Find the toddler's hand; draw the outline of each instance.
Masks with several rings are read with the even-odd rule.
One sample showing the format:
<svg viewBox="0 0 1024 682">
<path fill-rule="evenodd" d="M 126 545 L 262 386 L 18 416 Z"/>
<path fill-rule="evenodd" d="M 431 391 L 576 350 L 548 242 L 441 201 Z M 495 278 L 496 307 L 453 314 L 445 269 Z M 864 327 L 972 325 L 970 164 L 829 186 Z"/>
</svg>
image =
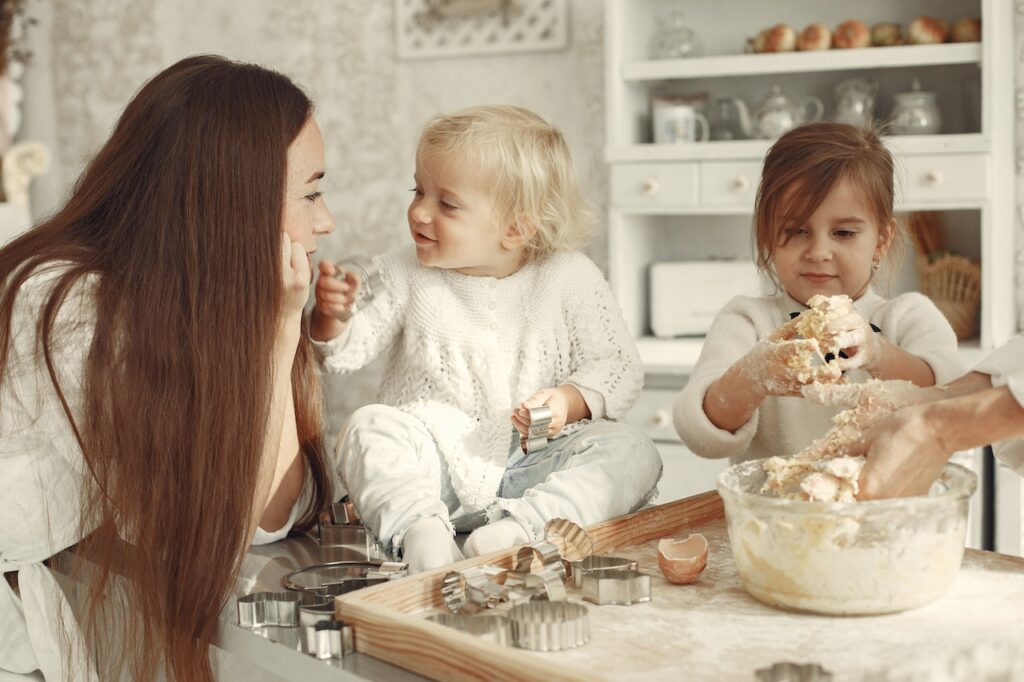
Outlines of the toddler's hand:
<svg viewBox="0 0 1024 682">
<path fill-rule="evenodd" d="M 547 388 L 539 391 L 523 402 L 513 411 L 511 419 L 515 427 L 521 436 L 527 436 L 530 423 L 529 410 L 546 404 L 551 410 L 551 421 L 548 433 L 549 439 L 557 436 L 566 424 L 569 407 L 566 397 L 559 390 L 552 388 Z"/>
<path fill-rule="evenodd" d="M 351 317 L 353 303 L 360 285 L 359 279 L 353 272 L 343 271 L 330 261 L 322 260 L 319 264 L 320 275 L 317 281 L 315 292 L 316 310 L 326 316 L 345 322 Z M 337 278 L 340 273 L 344 275 L 342 279 Z"/>
<path fill-rule="evenodd" d="M 829 322 L 827 332 L 834 340 L 834 346 L 841 348 L 841 354 L 833 361 L 840 370 L 859 368 L 869 371 L 880 360 L 884 339 L 880 334 L 876 334 L 868 321 L 850 305 L 849 311 L 841 317 Z"/>
</svg>

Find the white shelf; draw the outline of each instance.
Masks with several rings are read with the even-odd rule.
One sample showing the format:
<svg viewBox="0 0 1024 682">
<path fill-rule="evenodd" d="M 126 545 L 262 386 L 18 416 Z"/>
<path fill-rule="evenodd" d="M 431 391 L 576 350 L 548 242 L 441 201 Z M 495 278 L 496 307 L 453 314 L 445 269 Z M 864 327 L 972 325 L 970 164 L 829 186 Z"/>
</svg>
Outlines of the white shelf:
<svg viewBox="0 0 1024 682">
<path fill-rule="evenodd" d="M 658 375 L 687 375 L 691 373 L 699 357 L 705 337 L 660 338 L 651 336 L 645 336 L 635 340 L 646 373 Z M 990 351 L 981 348 L 978 339 L 972 339 L 960 343 L 958 349 L 962 359 L 969 369 L 979 363 Z"/>
<path fill-rule="evenodd" d="M 981 43 L 959 43 L 953 44 L 877 47 L 857 49 L 836 49 L 819 51 L 698 57 L 685 59 L 647 60 L 623 63 L 622 76 L 626 82 L 658 81 L 672 79 L 727 77 L 801 72 L 844 71 L 874 68 L 890 68 L 980 63 L 982 52 Z"/>
<path fill-rule="evenodd" d="M 641 161 L 725 160 L 763 158 L 773 140 L 718 141 L 686 144 L 643 144 L 608 146 L 605 150 L 606 160 L 611 163 Z M 906 136 L 893 136 L 886 138 L 886 144 L 895 152 L 906 155 L 949 154 L 954 153 L 985 153 L 989 151 L 991 142 L 986 135 L 976 134 L 963 134 Z"/>
</svg>

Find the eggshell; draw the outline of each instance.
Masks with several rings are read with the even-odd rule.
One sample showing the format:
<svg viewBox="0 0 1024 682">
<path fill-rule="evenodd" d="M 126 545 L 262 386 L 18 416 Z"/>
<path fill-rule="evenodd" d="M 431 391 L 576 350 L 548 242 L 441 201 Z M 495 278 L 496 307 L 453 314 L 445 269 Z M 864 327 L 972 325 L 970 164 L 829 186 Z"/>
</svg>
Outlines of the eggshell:
<svg viewBox="0 0 1024 682">
<path fill-rule="evenodd" d="M 702 534 L 697 533 L 688 536 L 682 540 L 675 540 L 668 538 L 660 540 L 658 546 L 658 562 L 661 572 L 669 582 L 677 584 L 686 584 L 694 582 L 700 575 L 706 566 L 708 553 L 708 544 L 706 538 Z"/>
<path fill-rule="evenodd" d="M 858 48 L 869 47 L 871 43 L 871 35 L 869 29 L 863 22 L 856 20 L 848 20 L 838 25 L 835 30 L 834 41 L 835 47 L 840 48 Z"/>
</svg>

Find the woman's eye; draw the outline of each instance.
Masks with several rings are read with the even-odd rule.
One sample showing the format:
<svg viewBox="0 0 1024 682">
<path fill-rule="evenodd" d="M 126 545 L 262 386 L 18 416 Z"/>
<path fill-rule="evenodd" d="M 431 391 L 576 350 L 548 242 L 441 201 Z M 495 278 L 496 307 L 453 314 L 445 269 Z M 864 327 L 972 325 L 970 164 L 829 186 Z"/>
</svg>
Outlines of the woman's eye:
<svg viewBox="0 0 1024 682">
<path fill-rule="evenodd" d="M 315 202 L 322 197 L 322 192 L 317 191 L 311 194 L 305 196 L 305 199 L 311 202 Z"/>
</svg>

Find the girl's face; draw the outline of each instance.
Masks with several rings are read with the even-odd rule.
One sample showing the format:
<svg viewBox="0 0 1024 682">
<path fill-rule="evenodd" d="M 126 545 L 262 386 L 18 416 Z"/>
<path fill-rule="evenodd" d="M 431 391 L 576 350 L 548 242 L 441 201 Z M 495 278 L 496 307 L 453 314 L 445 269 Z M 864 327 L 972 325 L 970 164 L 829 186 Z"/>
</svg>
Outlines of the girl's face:
<svg viewBox="0 0 1024 682">
<path fill-rule="evenodd" d="M 294 242 L 300 243 L 309 255 L 316 251 L 319 236 L 332 232 L 335 227 L 334 221 L 322 198 L 319 188 L 320 179 L 324 176 L 324 160 L 323 139 L 316 123 L 311 115 L 287 151 L 286 190 L 283 211 L 282 228 Z"/>
<path fill-rule="evenodd" d="M 442 158 L 438 154 L 427 151 L 418 155 L 414 180 L 413 198 L 406 213 L 419 262 L 425 266 L 456 270 L 467 275 L 503 277 L 519 268 L 521 249 L 510 249 L 505 239 L 497 197 L 486 177 L 471 164 Z"/>
<path fill-rule="evenodd" d="M 815 294 L 830 295 L 845 294 L 856 300 L 866 291 L 871 279 L 874 263 L 880 262 L 889 247 L 893 227 L 877 225 L 873 213 L 856 184 L 848 179 L 842 179 L 835 184 L 821 204 L 805 224 L 795 224 L 785 216 L 779 216 L 780 226 L 776 247 L 772 260 L 778 278 L 787 293 L 796 300 L 805 303 Z"/>
</svg>

